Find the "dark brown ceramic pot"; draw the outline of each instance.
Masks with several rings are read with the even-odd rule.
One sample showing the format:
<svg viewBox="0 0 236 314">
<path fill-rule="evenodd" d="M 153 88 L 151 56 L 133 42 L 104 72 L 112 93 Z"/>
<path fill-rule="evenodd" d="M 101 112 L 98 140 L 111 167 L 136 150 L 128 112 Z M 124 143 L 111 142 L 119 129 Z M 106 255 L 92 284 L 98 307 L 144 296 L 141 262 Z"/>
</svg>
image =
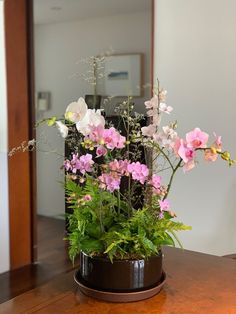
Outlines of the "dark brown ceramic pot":
<svg viewBox="0 0 236 314">
<path fill-rule="evenodd" d="M 80 255 L 80 275 L 86 285 L 92 288 L 114 292 L 131 292 L 150 288 L 157 285 L 161 281 L 162 273 L 162 254 L 160 251 L 159 254 L 146 259 L 134 260 L 114 260 L 112 264 L 108 258 L 98 257 L 91 257 L 82 252 Z"/>
</svg>

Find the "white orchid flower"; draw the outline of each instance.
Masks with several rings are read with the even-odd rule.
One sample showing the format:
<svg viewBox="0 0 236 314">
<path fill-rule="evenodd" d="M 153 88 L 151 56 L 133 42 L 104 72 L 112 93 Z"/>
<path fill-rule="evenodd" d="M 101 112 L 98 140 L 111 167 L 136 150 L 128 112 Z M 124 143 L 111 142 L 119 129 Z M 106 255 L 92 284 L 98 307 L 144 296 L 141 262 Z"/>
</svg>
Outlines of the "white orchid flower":
<svg viewBox="0 0 236 314">
<path fill-rule="evenodd" d="M 153 124 L 148 124 L 150 125 L 141 128 L 142 135 L 145 136 L 152 137 L 153 135 L 156 131 L 156 126 Z"/>
<path fill-rule="evenodd" d="M 65 138 L 68 136 L 68 130 L 69 130 L 67 126 L 60 121 L 57 121 L 55 122 L 58 129 L 62 137 Z"/>
<path fill-rule="evenodd" d="M 173 109 L 173 107 L 169 106 L 168 106 L 164 103 L 161 102 L 159 106 L 159 110 L 162 112 L 164 112 L 168 114 L 170 114 Z"/>
<path fill-rule="evenodd" d="M 82 120 L 76 123 L 76 126 L 77 130 L 85 136 L 89 134 L 94 127 L 102 126 L 103 128 L 105 125 L 105 120 L 103 116 L 101 115 L 101 111 L 99 110 L 95 111 L 95 109 L 88 109 L 85 115 Z"/>
<path fill-rule="evenodd" d="M 175 132 L 173 128 L 172 128 L 167 125 L 168 126 L 163 126 L 162 128 L 164 133 L 166 136 L 167 137 L 171 139 L 176 139 L 178 135 L 177 136 L 177 132 Z"/>
<path fill-rule="evenodd" d="M 84 99 L 85 98 L 80 97 L 77 102 L 73 102 L 69 104 L 66 110 L 65 114 L 65 118 L 70 121 L 76 123 L 83 119 L 88 109 L 87 105 Z"/>
</svg>

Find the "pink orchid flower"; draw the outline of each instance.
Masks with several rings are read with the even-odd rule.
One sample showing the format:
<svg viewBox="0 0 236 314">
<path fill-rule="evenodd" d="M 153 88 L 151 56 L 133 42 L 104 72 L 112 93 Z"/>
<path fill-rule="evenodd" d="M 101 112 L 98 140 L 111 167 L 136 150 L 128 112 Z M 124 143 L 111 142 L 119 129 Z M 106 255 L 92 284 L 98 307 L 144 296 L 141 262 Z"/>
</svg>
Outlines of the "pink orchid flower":
<svg viewBox="0 0 236 314">
<path fill-rule="evenodd" d="M 98 179 L 100 182 L 100 187 L 104 189 L 106 188 L 108 191 L 113 192 L 116 190 L 119 190 L 120 186 L 120 184 L 121 178 L 119 176 L 115 176 L 111 173 L 103 173 L 102 175 L 98 177 Z"/>
<path fill-rule="evenodd" d="M 178 138 L 177 139 L 174 146 L 174 150 L 177 156 L 182 158 L 185 164 L 186 163 L 187 163 L 193 159 L 195 155 L 195 151 L 191 148 L 187 147 L 187 143 L 182 139 Z"/>
<path fill-rule="evenodd" d="M 107 149 L 103 146 L 98 146 L 96 150 L 96 153 L 97 157 L 105 156 L 107 153 Z"/>
<path fill-rule="evenodd" d="M 221 151 L 222 149 L 222 137 L 221 136 L 217 136 L 215 132 L 213 133 L 215 137 L 214 146 L 217 150 Z"/>
<path fill-rule="evenodd" d="M 184 165 L 183 170 L 185 172 L 192 170 L 195 166 L 196 165 L 194 159 L 193 159 L 189 161 Z"/>
<path fill-rule="evenodd" d="M 168 200 L 166 199 L 164 200 L 160 200 L 158 201 L 160 206 L 160 210 L 163 211 L 168 211 L 170 208 L 170 204 Z"/>
<path fill-rule="evenodd" d="M 120 149 L 125 147 L 126 138 L 119 133 L 114 127 L 112 127 L 108 129 L 104 129 L 103 136 L 104 142 L 107 148 L 109 149 L 120 148 Z"/>
<path fill-rule="evenodd" d="M 208 140 L 209 136 L 207 133 L 203 132 L 198 128 L 195 128 L 194 130 L 186 134 L 186 137 L 187 147 L 195 149 L 198 148 L 205 148 Z"/>
<path fill-rule="evenodd" d="M 145 164 L 141 164 L 140 162 L 132 162 L 132 163 L 128 165 L 127 169 L 130 174 L 131 174 L 133 179 L 138 181 L 142 184 L 144 184 L 147 178 L 149 173 L 149 169 L 148 168 Z"/>
<path fill-rule="evenodd" d="M 204 157 L 205 161 L 211 162 L 215 162 L 216 161 L 218 157 L 217 153 L 213 152 L 215 151 L 213 150 L 211 148 L 204 151 Z"/>
</svg>

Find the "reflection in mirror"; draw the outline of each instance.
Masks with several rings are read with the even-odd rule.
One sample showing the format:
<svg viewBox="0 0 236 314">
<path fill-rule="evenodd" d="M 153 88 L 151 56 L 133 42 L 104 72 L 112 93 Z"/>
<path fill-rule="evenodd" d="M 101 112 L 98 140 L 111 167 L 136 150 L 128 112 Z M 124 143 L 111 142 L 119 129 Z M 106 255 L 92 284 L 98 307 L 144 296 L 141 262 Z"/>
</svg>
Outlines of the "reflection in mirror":
<svg viewBox="0 0 236 314">
<path fill-rule="evenodd" d="M 64 112 L 67 105 L 81 97 L 85 97 L 90 106 L 104 109 L 108 116 L 114 114 L 114 106 L 125 98 L 121 96 L 134 95 L 135 111 L 144 112 L 143 101 L 151 96 L 151 35 L 152 23 L 151 0 L 79 0 L 34 0 L 34 33 L 36 108 L 36 119 L 40 120 L 52 116 L 59 116 Z M 48 217 L 63 218 L 65 211 L 65 198 L 62 186 L 64 179 L 64 172 L 59 170 L 63 162 L 64 148 L 59 135 L 55 129 L 37 128 L 37 139 L 39 143 L 39 150 L 37 154 L 37 212 L 42 222 Z M 54 237 L 59 239 L 63 246 L 62 236 L 56 231 Z M 101 96 L 96 106 L 94 102 L 95 96 Z M 94 68 L 94 60 L 93 56 L 100 62 Z M 39 233 L 39 260 L 41 235 Z"/>
</svg>

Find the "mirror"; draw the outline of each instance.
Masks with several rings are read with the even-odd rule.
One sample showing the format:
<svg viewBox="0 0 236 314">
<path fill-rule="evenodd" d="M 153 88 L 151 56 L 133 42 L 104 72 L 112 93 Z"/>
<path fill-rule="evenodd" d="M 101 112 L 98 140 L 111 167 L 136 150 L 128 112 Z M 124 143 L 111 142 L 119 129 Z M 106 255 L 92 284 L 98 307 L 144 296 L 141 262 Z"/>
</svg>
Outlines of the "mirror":
<svg viewBox="0 0 236 314">
<path fill-rule="evenodd" d="M 101 99 L 98 106 L 105 110 L 107 115 L 114 115 L 114 106 L 121 101 L 131 92 L 134 97 L 136 111 L 141 112 L 145 111 L 143 104 L 145 99 L 151 98 L 151 57 L 152 35 L 152 0 L 146 0 L 61 0 L 34 0 L 34 27 L 35 73 L 36 107 L 37 121 L 52 116 L 59 116 L 64 113 L 67 105 L 81 97 L 100 95 Z M 40 149 L 37 153 L 37 213 L 42 217 L 64 218 L 65 209 L 65 198 L 63 189 L 64 173 L 60 168 L 63 163 L 64 148 L 60 136 L 55 129 L 38 128 L 37 133 Z M 94 60 L 100 63 L 94 65 Z M 94 80 L 96 84 L 96 89 L 94 89 Z M 107 96 L 111 96 L 107 102 Z M 91 104 L 93 107 L 93 96 Z"/>
</svg>

